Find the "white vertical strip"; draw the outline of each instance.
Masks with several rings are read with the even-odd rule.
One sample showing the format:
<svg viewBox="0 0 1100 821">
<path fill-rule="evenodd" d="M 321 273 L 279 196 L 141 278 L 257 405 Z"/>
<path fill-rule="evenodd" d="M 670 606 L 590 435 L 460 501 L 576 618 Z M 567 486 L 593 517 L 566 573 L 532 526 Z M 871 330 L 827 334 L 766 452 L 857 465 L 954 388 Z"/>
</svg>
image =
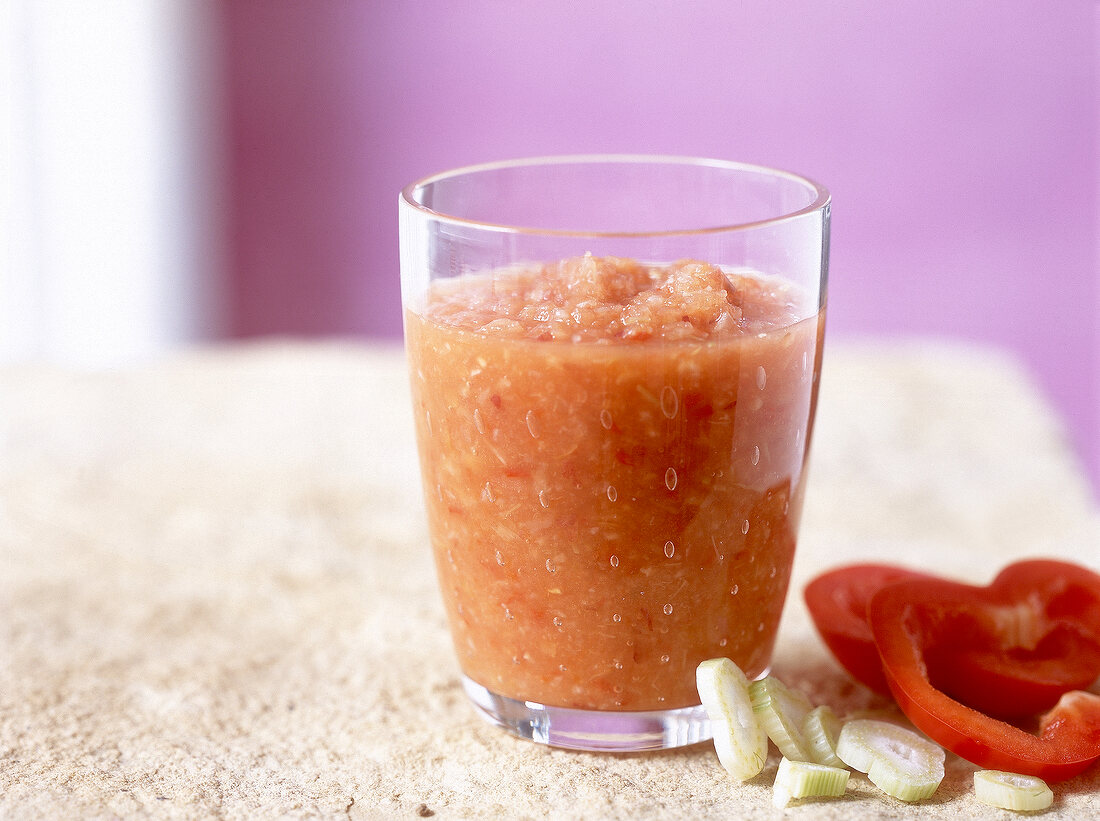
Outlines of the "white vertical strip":
<svg viewBox="0 0 1100 821">
<path fill-rule="evenodd" d="M 8 326 L 0 351 L 9 358 L 35 356 L 81 366 L 111 366 L 142 358 L 198 336 L 196 243 L 198 203 L 190 166 L 196 157 L 190 140 L 198 98 L 190 87 L 188 46 L 195 41 L 193 6 L 184 0 L 129 0 L 94 4 L 79 0 L 13 0 L 6 36 L 13 41 L 13 150 L 15 227 L 27 233 L 15 249 L 7 290 L 16 296 L 0 318 Z"/>
<path fill-rule="evenodd" d="M 0 218 L 0 360 L 33 356 L 38 350 L 42 316 L 41 291 L 35 256 L 36 233 L 31 142 L 31 107 L 33 98 L 32 79 L 29 70 L 30 53 L 27 41 L 30 0 L 11 0 L 0 5 L 0 51 L 4 56 L 4 92 L 0 96 Z"/>
</svg>

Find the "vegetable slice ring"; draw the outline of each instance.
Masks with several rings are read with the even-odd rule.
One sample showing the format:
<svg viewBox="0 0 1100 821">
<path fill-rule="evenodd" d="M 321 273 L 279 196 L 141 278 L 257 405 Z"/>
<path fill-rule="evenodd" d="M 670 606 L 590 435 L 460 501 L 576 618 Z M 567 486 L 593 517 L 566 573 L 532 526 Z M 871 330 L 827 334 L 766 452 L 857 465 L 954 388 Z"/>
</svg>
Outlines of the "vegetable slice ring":
<svg viewBox="0 0 1100 821">
<path fill-rule="evenodd" d="M 711 722 L 714 745 L 721 764 L 731 775 L 742 781 L 755 777 L 762 771 L 767 757 L 767 738 L 754 713 L 749 694 L 749 682 L 741 669 L 729 658 L 716 658 L 703 661 L 697 668 L 696 679 L 701 702 Z"/>
<path fill-rule="evenodd" d="M 934 794 L 945 774 L 945 754 L 940 747 L 912 731 L 888 722 L 868 719 L 848 721 L 843 727 L 837 745 L 837 755 L 847 765 L 867 774 L 872 783 L 891 796 L 907 802 L 923 800 Z"/>
<path fill-rule="evenodd" d="M 1035 811 L 1045 809 L 1053 803 L 1053 793 L 1043 780 L 1035 777 L 990 770 L 981 770 L 974 773 L 975 796 L 981 802 L 994 807 L 1016 811 Z"/>
<path fill-rule="evenodd" d="M 805 719 L 813 708 L 807 697 L 799 691 L 790 689 L 774 676 L 770 675 L 751 684 L 749 690 L 753 710 L 765 732 L 784 757 L 798 761 L 813 761 L 811 749 L 805 738 L 803 730 Z"/>
<path fill-rule="evenodd" d="M 836 756 L 836 744 L 843 725 L 828 705 L 819 705 L 808 713 L 803 722 L 802 731 L 806 746 L 812 760 L 819 764 L 834 767 L 841 767 L 844 763 Z"/>
<path fill-rule="evenodd" d="M 945 581 L 918 579 L 886 586 L 873 596 L 867 613 L 891 692 L 908 719 L 933 740 L 978 766 L 1060 781 L 1083 771 L 1100 756 L 1100 696 L 1078 691 L 1065 693 L 1054 708 L 1041 718 L 1038 737 L 965 705 L 940 690 L 931 680 L 926 656 L 956 639 L 959 620 L 982 610 L 993 612 L 1012 601 L 991 588 L 977 588 Z M 1068 584 L 1060 594 L 1070 602 L 1090 599 L 1089 572 L 1070 564 L 1066 566 L 1085 573 L 1084 584 Z M 1026 610 L 1022 622 L 1026 626 Z"/>
</svg>

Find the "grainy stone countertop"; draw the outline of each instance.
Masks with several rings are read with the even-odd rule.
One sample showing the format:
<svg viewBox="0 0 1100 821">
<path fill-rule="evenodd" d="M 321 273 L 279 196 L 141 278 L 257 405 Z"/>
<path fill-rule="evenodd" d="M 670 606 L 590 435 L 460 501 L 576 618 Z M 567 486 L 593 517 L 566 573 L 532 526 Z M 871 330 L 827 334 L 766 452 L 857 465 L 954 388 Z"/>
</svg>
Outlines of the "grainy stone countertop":
<svg viewBox="0 0 1100 821">
<path fill-rule="evenodd" d="M 709 744 L 658 754 L 598 755 L 549 749 L 505 735 L 478 719 L 461 692 L 426 544 L 402 355 L 396 348 L 287 342 L 189 351 L 134 369 L 85 373 L 33 365 L 0 368 L 0 818 L 418 818 L 776 818 L 769 784 L 778 760 L 774 752 L 764 775 L 742 786 L 725 777 Z M 896 561 L 983 583 L 1014 558 L 1039 555 L 1065 556 L 1100 570 L 1100 515 L 1051 411 L 1018 364 L 999 353 L 944 343 L 830 344 L 827 348 L 802 537 L 773 671 L 840 712 L 894 714 L 892 704 L 849 682 L 812 631 L 799 595 L 805 580 L 828 566 L 855 560 Z M 949 755 L 947 778 L 932 800 L 910 807 L 884 796 L 858 775 L 845 799 L 793 806 L 791 818 L 1010 818 L 972 799 L 969 764 Z M 1056 804 L 1042 818 L 1100 818 L 1100 766 L 1056 788 Z"/>
</svg>

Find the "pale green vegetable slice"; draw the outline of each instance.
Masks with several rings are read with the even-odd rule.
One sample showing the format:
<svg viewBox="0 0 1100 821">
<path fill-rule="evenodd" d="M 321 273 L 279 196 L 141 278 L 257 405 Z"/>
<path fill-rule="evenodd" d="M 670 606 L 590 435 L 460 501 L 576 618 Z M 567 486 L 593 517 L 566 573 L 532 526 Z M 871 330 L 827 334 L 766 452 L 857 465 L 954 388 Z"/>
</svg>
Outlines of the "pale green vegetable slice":
<svg viewBox="0 0 1100 821">
<path fill-rule="evenodd" d="M 974 785 L 976 798 L 983 803 L 999 808 L 1017 811 L 1033 811 L 1045 809 L 1053 803 L 1053 792 L 1043 780 L 1037 777 L 1000 771 L 984 770 L 974 772 Z"/>
<path fill-rule="evenodd" d="M 778 679 L 773 676 L 768 676 L 763 679 L 753 682 L 749 690 L 753 709 L 768 736 L 786 758 L 798 761 L 811 761 L 812 757 L 802 731 L 803 723 L 812 706 L 804 695 L 788 688 Z"/>
<path fill-rule="evenodd" d="M 786 807 L 792 799 L 815 797 L 834 797 L 843 795 L 846 791 L 850 772 L 846 769 L 802 761 L 793 761 L 784 757 L 779 765 L 773 787 L 773 803 L 780 808 Z"/>
<path fill-rule="evenodd" d="M 846 722 L 841 730 L 836 749 L 837 756 L 847 765 L 867 774 L 872 783 L 891 796 L 907 802 L 923 800 L 932 795 L 944 777 L 945 752 L 937 745 L 914 732 L 888 722 L 866 719 Z"/>
<path fill-rule="evenodd" d="M 812 760 L 817 763 L 834 767 L 843 767 L 843 763 L 836 755 L 836 745 L 841 729 L 841 723 L 829 705 L 820 705 L 809 712 L 803 723 L 803 735 Z"/>
<path fill-rule="evenodd" d="M 722 766 L 734 777 L 743 781 L 754 777 L 762 771 L 767 757 L 767 738 L 754 713 L 749 693 L 749 682 L 739 667 L 728 658 L 717 658 L 704 661 L 697 668 L 697 686 L 701 701 L 711 723 L 715 748 Z"/>
</svg>

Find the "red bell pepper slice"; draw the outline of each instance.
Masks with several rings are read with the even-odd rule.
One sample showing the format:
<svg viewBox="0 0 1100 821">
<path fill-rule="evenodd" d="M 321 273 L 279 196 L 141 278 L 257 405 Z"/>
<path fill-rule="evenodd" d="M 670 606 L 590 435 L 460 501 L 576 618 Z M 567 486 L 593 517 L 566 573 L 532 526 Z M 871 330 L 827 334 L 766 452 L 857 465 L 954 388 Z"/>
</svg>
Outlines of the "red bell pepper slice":
<svg viewBox="0 0 1100 821">
<path fill-rule="evenodd" d="M 938 743 L 979 766 L 1036 776 L 1057 782 L 1081 772 L 1100 756 L 1100 696 L 1078 691 L 1067 692 L 1040 720 L 1038 736 L 964 704 L 944 691 L 960 686 L 968 672 L 979 677 L 969 690 L 1000 686 L 999 701 L 1010 701 L 1015 693 L 1029 698 L 1030 687 L 1043 676 L 1060 669 L 1057 682 L 1042 685 L 1057 688 L 1072 678 L 1096 678 L 1100 653 L 1100 576 L 1076 565 L 1038 560 L 1008 567 L 989 587 L 975 587 L 937 579 L 916 579 L 885 586 L 873 596 L 868 607 L 868 619 L 891 692 L 911 722 Z M 1036 662 L 1041 674 L 1027 676 L 1029 660 Z M 967 668 L 967 656 L 979 659 Z"/>
<path fill-rule="evenodd" d="M 958 623 L 960 632 L 950 641 L 930 650 L 926 661 L 932 666 L 934 683 L 953 698 L 980 711 L 999 717 L 1033 716 L 1052 707 L 1063 693 L 1088 686 L 1100 673 L 1100 577 L 1077 565 L 1051 560 L 1033 560 L 1016 563 L 1003 570 L 992 585 L 1010 604 L 988 609 L 980 627 Z M 805 601 L 819 633 L 838 661 L 854 678 L 882 695 L 890 695 L 866 615 L 867 602 L 884 586 L 901 581 L 938 578 L 896 566 L 863 564 L 837 568 L 814 579 L 804 590 Z M 1075 579 L 1081 595 L 1057 595 L 1068 579 Z"/>
<path fill-rule="evenodd" d="M 867 606 L 872 596 L 886 585 L 899 581 L 933 577 L 895 566 L 876 564 L 861 564 L 841 567 L 819 575 L 804 588 L 804 599 L 819 634 L 836 659 L 853 678 L 879 694 L 889 696 L 890 691 L 883 673 L 880 659 L 866 615 Z"/>
</svg>

